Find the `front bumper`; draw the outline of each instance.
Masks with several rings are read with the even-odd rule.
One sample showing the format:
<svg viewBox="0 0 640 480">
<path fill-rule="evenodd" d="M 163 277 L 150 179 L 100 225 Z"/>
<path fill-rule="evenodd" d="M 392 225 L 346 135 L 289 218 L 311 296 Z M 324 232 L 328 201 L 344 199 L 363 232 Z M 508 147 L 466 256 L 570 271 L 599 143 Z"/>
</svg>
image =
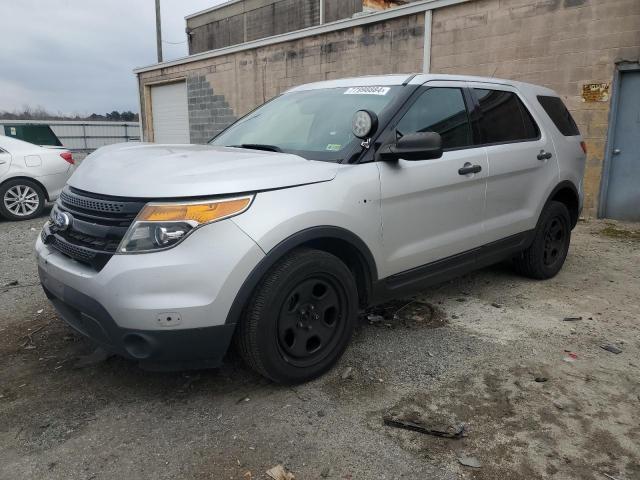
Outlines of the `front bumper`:
<svg viewBox="0 0 640 480">
<path fill-rule="evenodd" d="M 57 288 L 60 297 L 47 288 L 58 282 L 39 267 L 39 274 L 44 291 L 58 313 L 68 325 L 81 334 L 107 350 L 128 359 L 139 361 L 144 368 L 162 370 L 178 370 L 196 368 L 214 368 L 219 366 L 232 338 L 235 325 L 221 325 L 209 327 L 174 330 L 140 330 L 119 327 L 103 306 L 93 299 L 70 287 Z"/>
<path fill-rule="evenodd" d="M 124 357 L 139 361 L 149 368 L 175 369 L 218 366 L 228 347 L 235 325 L 226 322 L 229 309 L 242 284 L 253 268 L 264 256 L 262 250 L 229 219 L 201 228 L 173 249 L 149 254 L 116 255 L 98 272 L 65 256 L 38 239 L 36 249 L 40 279 L 45 292 L 60 315 L 70 326 L 106 349 Z"/>
</svg>

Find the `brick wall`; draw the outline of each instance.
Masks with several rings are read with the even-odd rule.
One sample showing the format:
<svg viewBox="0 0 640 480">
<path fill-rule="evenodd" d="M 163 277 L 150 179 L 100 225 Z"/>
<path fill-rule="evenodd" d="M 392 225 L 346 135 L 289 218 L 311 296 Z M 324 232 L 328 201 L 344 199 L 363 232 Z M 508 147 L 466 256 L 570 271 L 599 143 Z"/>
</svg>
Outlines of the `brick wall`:
<svg viewBox="0 0 640 480">
<path fill-rule="evenodd" d="M 616 61 L 638 61 L 640 54 L 640 0 L 479 0 L 436 10 L 433 14 L 431 72 L 482 75 L 514 79 L 548 86 L 560 94 L 571 111 L 587 143 L 588 157 L 585 178 L 585 214 L 595 216 L 597 204 L 608 122 L 609 102 L 588 103 L 581 101 L 582 84 L 612 82 Z"/>
<path fill-rule="evenodd" d="M 187 84 L 191 142 L 202 143 L 225 126 L 267 100 L 296 85 L 329 79 L 363 75 L 422 71 L 424 35 L 424 14 L 416 14 L 367 25 L 217 57 L 142 73 L 138 76 L 143 101 L 142 116 L 145 139 L 153 139 L 150 123 L 146 120 L 150 115 L 150 89 L 154 83 L 186 78 Z"/>
</svg>

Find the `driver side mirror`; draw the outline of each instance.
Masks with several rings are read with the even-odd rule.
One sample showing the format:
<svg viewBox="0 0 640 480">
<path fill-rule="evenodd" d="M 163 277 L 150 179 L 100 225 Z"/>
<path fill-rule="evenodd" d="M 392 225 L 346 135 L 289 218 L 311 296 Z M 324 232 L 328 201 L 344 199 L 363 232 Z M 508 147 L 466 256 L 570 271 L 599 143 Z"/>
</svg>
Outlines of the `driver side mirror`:
<svg viewBox="0 0 640 480">
<path fill-rule="evenodd" d="M 409 161 L 413 161 L 440 158 L 442 155 L 442 140 L 440 134 L 433 132 L 416 132 L 406 134 L 400 138 L 393 144 L 388 144 L 382 147 L 377 155 L 381 160 L 388 161 L 395 161 L 401 159 Z"/>
</svg>

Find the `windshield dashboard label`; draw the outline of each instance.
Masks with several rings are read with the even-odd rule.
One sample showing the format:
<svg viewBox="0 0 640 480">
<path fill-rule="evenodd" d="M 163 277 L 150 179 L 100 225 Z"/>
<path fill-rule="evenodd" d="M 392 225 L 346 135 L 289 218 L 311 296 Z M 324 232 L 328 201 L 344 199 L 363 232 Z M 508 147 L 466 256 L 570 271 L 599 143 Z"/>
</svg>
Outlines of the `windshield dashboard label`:
<svg viewBox="0 0 640 480">
<path fill-rule="evenodd" d="M 346 95 L 386 95 L 389 91 L 391 87 L 366 86 L 362 87 L 352 87 L 347 89 L 344 93 Z"/>
</svg>

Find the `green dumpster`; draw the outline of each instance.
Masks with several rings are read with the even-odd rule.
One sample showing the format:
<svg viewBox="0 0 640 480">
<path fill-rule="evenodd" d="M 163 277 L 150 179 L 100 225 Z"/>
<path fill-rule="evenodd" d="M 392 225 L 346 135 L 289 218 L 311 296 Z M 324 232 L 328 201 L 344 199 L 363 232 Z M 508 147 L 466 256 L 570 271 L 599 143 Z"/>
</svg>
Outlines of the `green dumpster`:
<svg viewBox="0 0 640 480">
<path fill-rule="evenodd" d="M 4 134 L 9 137 L 15 138 L 38 145 L 62 146 L 62 144 L 49 125 L 35 124 L 9 124 L 2 122 L 4 126 Z"/>
</svg>

